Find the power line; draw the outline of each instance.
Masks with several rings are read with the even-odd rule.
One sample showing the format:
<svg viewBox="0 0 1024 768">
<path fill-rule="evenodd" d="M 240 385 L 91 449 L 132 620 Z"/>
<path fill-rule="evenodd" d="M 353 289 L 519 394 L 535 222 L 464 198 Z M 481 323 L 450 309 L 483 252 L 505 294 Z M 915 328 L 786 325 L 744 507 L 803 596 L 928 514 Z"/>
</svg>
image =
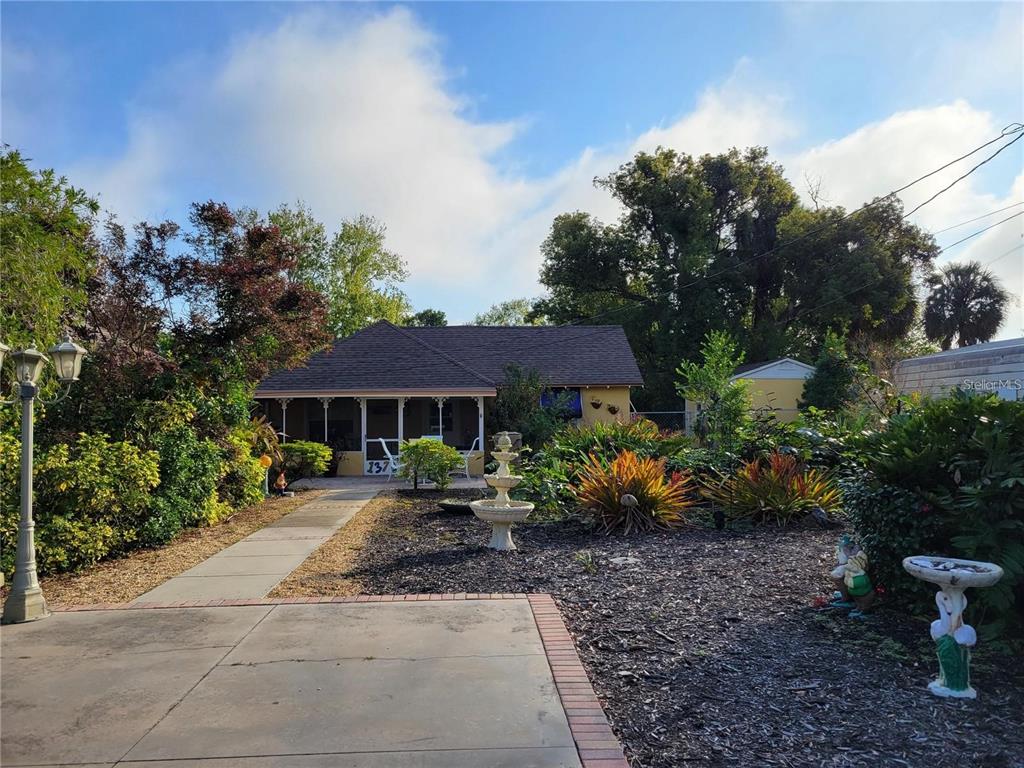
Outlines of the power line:
<svg viewBox="0 0 1024 768">
<path fill-rule="evenodd" d="M 967 224 L 976 222 L 994 215 L 1024 204 L 1024 201 L 1019 201 L 1010 205 L 994 210 L 971 219 L 966 220 L 939 230 L 934 231 L 930 234 L 937 235 L 958 228 Z"/>
<path fill-rule="evenodd" d="M 1024 138 L 1024 132 L 1021 135 L 1002 146 L 994 153 L 976 165 L 942 189 L 917 206 L 903 217 L 906 218 L 913 214 L 964 179 L 989 162 L 1010 146 L 1023 138 Z"/>
</svg>

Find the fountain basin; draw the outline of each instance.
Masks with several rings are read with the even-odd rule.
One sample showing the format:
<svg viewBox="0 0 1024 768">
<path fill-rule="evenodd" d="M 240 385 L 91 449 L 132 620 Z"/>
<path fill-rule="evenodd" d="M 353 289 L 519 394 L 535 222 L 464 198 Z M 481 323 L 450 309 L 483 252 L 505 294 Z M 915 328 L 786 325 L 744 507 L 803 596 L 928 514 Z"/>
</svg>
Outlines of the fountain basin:
<svg viewBox="0 0 1024 768">
<path fill-rule="evenodd" d="M 1003 569 L 996 564 L 955 558 L 926 556 L 921 555 L 908 557 L 903 560 L 903 568 L 915 578 L 932 583 L 940 587 L 949 587 L 960 589 L 988 587 L 998 582 L 1003 575 Z"/>
<path fill-rule="evenodd" d="M 515 487 L 521 483 L 523 477 L 514 475 L 505 475 L 487 474 L 484 477 L 486 483 L 493 488 L 507 491 Z"/>
<path fill-rule="evenodd" d="M 530 502 L 512 500 L 504 504 L 496 504 L 493 499 L 471 501 L 470 506 L 475 516 L 492 525 L 492 536 L 488 546 L 493 549 L 508 551 L 518 549 L 511 537 L 511 527 L 513 523 L 522 522 L 527 518 L 534 508 L 534 504 Z"/>
</svg>

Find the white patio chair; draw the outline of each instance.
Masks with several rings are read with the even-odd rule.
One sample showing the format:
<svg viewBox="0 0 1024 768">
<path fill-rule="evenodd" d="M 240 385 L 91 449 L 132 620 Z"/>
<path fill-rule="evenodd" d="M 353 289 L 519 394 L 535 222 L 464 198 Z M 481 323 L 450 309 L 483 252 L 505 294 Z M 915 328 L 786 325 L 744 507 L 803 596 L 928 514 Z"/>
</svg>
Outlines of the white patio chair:
<svg viewBox="0 0 1024 768">
<path fill-rule="evenodd" d="M 466 478 L 470 479 L 470 472 L 469 463 L 472 456 L 479 448 L 480 438 L 476 437 L 473 441 L 469 449 L 460 452 L 464 460 L 464 468 L 463 472 Z"/>
<path fill-rule="evenodd" d="M 401 465 L 400 454 L 397 456 L 391 453 L 387 445 L 387 441 L 383 438 L 378 438 L 388 463 L 387 470 L 387 481 L 390 482 L 394 474 L 401 470 Z"/>
</svg>

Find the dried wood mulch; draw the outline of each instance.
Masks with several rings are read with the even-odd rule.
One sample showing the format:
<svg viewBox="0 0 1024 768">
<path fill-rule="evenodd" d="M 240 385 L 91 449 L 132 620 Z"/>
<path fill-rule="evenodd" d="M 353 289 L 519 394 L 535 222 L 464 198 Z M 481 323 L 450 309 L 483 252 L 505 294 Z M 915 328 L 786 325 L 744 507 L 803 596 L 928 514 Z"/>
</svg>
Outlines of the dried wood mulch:
<svg viewBox="0 0 1024 768">
<path fill-rule="evenodd" d="M 837 532 L 806 528 L 717 531 L 703 528 L 628 538 L 597 536 L 575 522 L 520 525 L 513 531 L 520 551 L 503 554 L 485 549 L 488 527 L 472 516 L 438 512 L 434 498 L 414 499 L 379 496 L 357 537 L 350 524 L 337 535 L 337 553 L 309 560 L 287 594 L 514 592 L 546 591 L 554 594 L 579 648 L 582 660 L 634 767 L 651 768 L 686 766 L 866 766 L 1022 768 L 1024 757 L 1024 663 L 981 644 L 976 655 L 973 681 L 981 696 L 974 702 L 940 700 L 923 688 L 938 669 L 926 622 L 881 608 L 866 621 L 849 620 L 844 613 L 814 607 L 814 599 L 831 595 L 829 580 Z"/>
<path fill-rule="evenodd" d="M 75 605 L 129 602 L 197 564 L 321 495 L 327 491 L 298 491 L 295 497 L 273 497 L 255 506 L 241 510 L 214 526 L 186 529 L 179 537 L 162 547 L 135 551 L 121 558 L 106 560 L 77 573 L 60 574 L 39 579 L 47 602 L 53 605 Z"/>
<path fill-rule="evenodd" d="M 370 501 L 342 528 L 269 593 L 268 597 L 348 596 L 363 593 L 361 582 L 347 576 L 371 531 L 378 535 L 384 532 L 383 515 L 396 500 L 379 496 Z"/>
</svg>

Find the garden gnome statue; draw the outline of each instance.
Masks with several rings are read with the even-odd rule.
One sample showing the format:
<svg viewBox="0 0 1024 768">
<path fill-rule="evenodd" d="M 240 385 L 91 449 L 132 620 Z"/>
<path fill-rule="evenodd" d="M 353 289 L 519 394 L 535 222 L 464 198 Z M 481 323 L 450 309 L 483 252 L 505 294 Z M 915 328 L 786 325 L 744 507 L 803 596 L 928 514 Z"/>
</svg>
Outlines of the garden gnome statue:
<svg viewBox="0 0 1024 768">
<path fill-rule="evenodd" d="M 288 485 L 285 474 L 282 470 L 278 476 L 274 484 L 275 489 L 279 495 L 283 495 Z"/>
<path fill-rule="evenodd" d="M 866 552 L 848 535 L 843 535 L 839 540 L 836 550 L 838 566 L 830 573 L 837 588 L 832 605 L 836 607 L 856 609 L 850 612 L 851 617 L 858 618 L 863 616 L 863 612 L 869 609 L 875 597 L 875 590 L 867 573 L 868 559 Z"/>
</svg>

